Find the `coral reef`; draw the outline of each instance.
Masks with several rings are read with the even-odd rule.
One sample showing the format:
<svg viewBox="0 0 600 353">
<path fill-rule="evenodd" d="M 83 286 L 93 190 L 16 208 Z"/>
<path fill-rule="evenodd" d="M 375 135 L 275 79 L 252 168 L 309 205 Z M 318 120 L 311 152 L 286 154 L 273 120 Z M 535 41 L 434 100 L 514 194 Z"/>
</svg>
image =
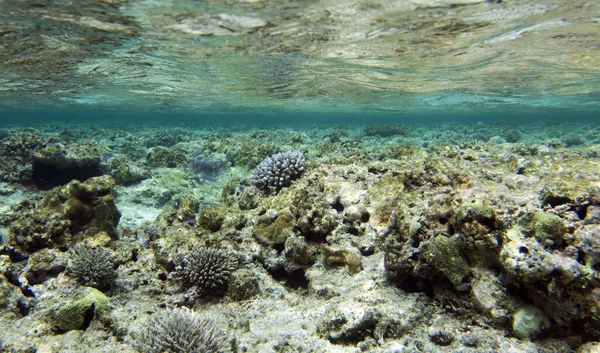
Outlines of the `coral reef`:
<svg viewBox="0 0 600 353">
<path fill-rule="evenodd" d="M 99 166 L 102 153 L 108 150 L 103 146 L 89 143 L 87 144 L 70 144 L 66 145 L 56 144 L 48 144 L 43 148 L 35 151 L 32 156 L 33 169 L 32 180 L 35 185 L 43 189 L 48 189 L 59 185 L 63 185 L 73 180 L 85 180 L 89 178 L 102 175 L 103 173 Z"/>
<path fill-rule="evenodd" d="M 221 172 L 227 168 L 227 162 L 222 160 L 208 158 L 204 157 L 204 149 L 199 149 L 194 152 L 190 162 L 190 167 L 193 172 L 198 174 L 205 178 L 212 179 L 216 178 Z"/>
<path fill-rule="evenodd" d="M 165 148 L 167 147 L 158 146 L 149 149 L 146 157 L 145 165 L 149 168 L 173 168 L 186 166 L 189 162 L 189 158 L 185 150 L 177 147 Z"/>
<path fill-rule="evenodd" d="M 333 127 L 295 131 L 234 129 L 187 131 L 185 138 L 168 147 L 158 146 L 149 149 L 165 151 L 155 169 L 143 153 L 119 154 L 132 133 L 107 131 L 62 133 L 41 140 L 81 146 L 96 133 L 111 152 L 100 156 L 103 175 L 44 191 L 6 183 L 0 190 L 0 237 L 0 342 L 7 351 L 79 351 L 87 349 L 130 353 L 170 349 L 156 344 L 195 325 L 170 311 L 189 310 L 181 316 L 219 317 L 205 329 L 219 337 L 218 350 L 245 352 L 482 352 L 502 350 L 537 353 L 543 351 L 584 353 L 597 348 L 595 342 L 600 336 L 600 243 L 597 236 L 600 225 L 600 186 L 596 168 L 600 149 L 588 143 L 571 148 L 548 140 L 547 132 L 522 133 L 518 144 L 503 140 L 506 125 L 450 129 L 409 126 L 402 138 L 366 137 L 362 128 Z M 253 167 L 235 160 L 243 156 L 240 145 L 254 146 L 252 156 L 271 144 L 283 150 L 302 150 L 310 160 L 310 168 L 284 187 L 251 185 Z M 195 178 L 186 159 L 167 167 L 171 151 L 186 158 L 202 147 L 197 157 L 231 156 L 227 170 L 217 178 Z M 140 183 L 115 182 L 109 163 L 119 158 L 122 167 L 144 164 L 148 172 Z M 233 339 L 215 329 L 224 328 Z M 147 128 L 145 137 L 157 132 Z M 184 306 L 190 309 L 166 309 Z"/>
<path fill-rule="evenodd" d="M 0 180 L 8 182 L 17 182 L 25 184 L 33 182 L 33 162 L 32 158 L 33 154 L 46 146 L 46 141 L 39 132 L 28 130 L 30 131 L 23 132 L 16 134 L 8 134 L 0 142 Z"/>
<path fill-rule="evenodd" d="M 208 207 L 201 210 L 196 223 L 199 227 L 208 230 L 212 232 L 216 232 L 220 230 L 222 226 L 225 219 L 227 213 L 227 209 L 221 206 L 216 206 L 212 207 Z"/>
<path fill-rule="evenodd" d="M 371 125 L 363 129 L 363 136 L 369 136 L 388 137 L 400 135 L 406 135 L 408 130 L 405 125 L 395 124 L 389 124 L 385 125 Z"/>
<path fill-rule="evenodd" d="M 117 184 L 128 185 L 142 180 L 146 178 L 147 174 L 144 170 L 133 163 L 124 155 L 118 154 L 103 153 L 101 156 L 101 160 L 99 167 L 104 173 L 112 176 Z"/>
<path fill-rule="evenodd" d="M 187 139 L 187 134 L 185 130 L 176 129 L 176 130 L 159 131 L 153 134 L 145 140 L 145 145 L 148 147 L 155 147 L 157 146 L 170 147 L 174 145 Z"/>
</svg>

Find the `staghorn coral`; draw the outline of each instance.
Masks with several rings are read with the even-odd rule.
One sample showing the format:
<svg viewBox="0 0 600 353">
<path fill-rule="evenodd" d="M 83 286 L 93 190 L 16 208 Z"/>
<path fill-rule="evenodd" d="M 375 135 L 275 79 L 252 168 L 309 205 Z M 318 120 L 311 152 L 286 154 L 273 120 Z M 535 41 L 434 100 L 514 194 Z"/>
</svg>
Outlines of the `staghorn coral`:
<svg viewBox="0 0 600 353">
<path fill-rule="evenodd" d="M 81 284 L 99 289 L 103 289 L 108 288 L 117 277 L 115 266 L 115 260 L 113 255 L 108 249 L 101 247 L 95 247 L 87 245 L 77 245 L 71 249 L 71 256 L 68 265 L 68 271 L 69 275 L 76 279 Z"/>
<path fill-rule="evenodd" d="M 268 157 L 258 164 L 251 177 L 250 182 L 260 188 L 276 187 L 279 188 L 289 185 L 291 181 L 301 175 L 304 170 L 305 159 L 303 153 L 299 151 L 287 151 L 289 152 L 278 153 Z"/>
<path fill-rule="evenodd" d="M 189 253 L 184 255 L 180 255 L 176 265 L 175 272 L 173 278 L 187 287 L 195 287 L 207 290 L 213 290 L 226 289 L 230 276 L 237 266 L 237 260 L 231 252 L 202 248 L 195 248 Z"/>
<path fill-rule="evenodd" d="M 228 336 L 216 328 L 212 320 L 198 313 L 185 308 L 177 308 L 157 311 L 144 322 L 143 326 L 134 333 L 131 343 L 139 352 L 146 353 L 224 353 L 231 352 Z"/>
</svg>

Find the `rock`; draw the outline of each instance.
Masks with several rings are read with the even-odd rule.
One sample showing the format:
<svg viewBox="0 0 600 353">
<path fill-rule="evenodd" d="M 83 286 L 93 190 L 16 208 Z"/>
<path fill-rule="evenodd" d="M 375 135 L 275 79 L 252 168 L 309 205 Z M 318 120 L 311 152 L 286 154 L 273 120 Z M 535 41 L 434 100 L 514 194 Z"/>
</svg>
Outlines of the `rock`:
<svg viewBox="0 0 600 353">
<path fill-rule="evenodd" d="M 531 305 L 527 305 L 519 309 L 514 315 L 512 329 L 516 337 L 523 339 L 530 339 L 544 330 L 550 328 L 550 321 L 543 311 Z"/>
<path fill-rule="evenodd" d="M 259 241 L 269 245 L 284 244 L 286 239 L 294 234 L 295 218 L 289 208 L 286 208 L 277 212 L 270 212 L 258 220 L 255 226 L 255 236 Z"/>
</svg>

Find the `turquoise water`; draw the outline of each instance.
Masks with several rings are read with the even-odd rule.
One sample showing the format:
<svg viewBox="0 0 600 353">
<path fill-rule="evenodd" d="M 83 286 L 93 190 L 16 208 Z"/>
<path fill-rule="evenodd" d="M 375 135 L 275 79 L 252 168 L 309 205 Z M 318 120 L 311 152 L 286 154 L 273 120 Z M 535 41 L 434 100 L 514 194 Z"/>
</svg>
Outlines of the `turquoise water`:
<svg viewBox="0 0 600 353">
<path fill-rule="evenodd" d="M 496 106 L 465 106 L 441 108 L 412 108 L 408 111 L 384 111 L 358 107 L 340 111 L 334 108 L 324 112 L 320 109 L 303 109 L 299 111 L 290 112 L 283 109 L 272 110 L 266 109 L 247 112 L 191 111 L 183 109 L 174 109 L 169 111 L 138 109 L 117 109 L 113 110 L 91 109 L 81 109 L 70 107 L 29 107 L 25 109 L 0 109 L 0 126 L 19 126 L 53 124 L 85 124 L 96 125 L 121 123 L 128 124 L 155 124 L 170 125 L 187 124 L 200 128 L 205 125 L 214 126 L 221 126 L 229 124 L 268 127 L 321 125 L 325 127 L 338 124 L 358 126 L 362 125 L 395 123 L 409 125 L 421 125 L 445 123 L 505 123 L 511 125 L 533 124 L 543 122 L 562 122 L 593 123 L 598 122 L 599 110 L 595 107 L 591 97 L 587 97 L 584 103 L 581 98 L 573 98 L 574 104 L 570 107 L 568 97 L 561 97 L 560 107 L 536 107 L 513 105 L 506 107 L 502 105 Z"/>
</svg>

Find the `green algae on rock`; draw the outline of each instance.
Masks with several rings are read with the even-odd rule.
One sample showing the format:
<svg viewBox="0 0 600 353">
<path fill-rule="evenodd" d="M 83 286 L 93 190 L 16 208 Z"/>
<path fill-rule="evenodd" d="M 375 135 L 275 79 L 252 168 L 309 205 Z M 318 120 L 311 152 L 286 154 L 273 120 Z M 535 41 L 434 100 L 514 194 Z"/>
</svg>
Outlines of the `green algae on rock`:
<svg viewBox="0 0 600 353">
<path fill-rule="evenodd" d="M 518 223 L 524 233 L 528 236 L 536 238 L 541 244 L 549 246 L 559 247 L 563 247 L 567 230 L 564 223 L 560 217 L 554 214 L 537 211 L 538 212 L 529 213 L 525 215 L 518 220 Z"/>
<path fill-rule="evenodd" d="M 150 168 L 170 168 L 183 167 L 188 165 L 189 161 L 189 157 L 186 152 L 182 149 L 177 147 L 173 147 L 169 148 L 158 146 L 159 147 L 154 147 L 149 150 L 146 156 L 146 166 Z"/>
<path fill-rule="evenodd" d="M 196 216 L 196 205 L 193 199 L 189 198 L 184 198 L 186 199 L 181 200 L 177 211 L 177 216 L 179 220 L 185 222 L 185 221 L 194 220 Z"/>
<path fill-rule="evenodd" d="M 473 200 L 472 202 L 468 202 L 463 204 L 456 210 L 452 220 L 453 225 L 456 231 L 468 236 L 478 236 L 486 234 L 498 228 L 495 211 L 492 207 L 484 202 Z"/>
<path fill-rule="evenodd" d="M 82 298 L 67 304 L 56 312 L 55 323 L 57 328 L 61 331 L 67 331 L 79 329 L 86 329 L 92 320 L 97 319 L 101 316 L 107 315 L 110 310 L 110 300 L 101 292 L 94 288 L 87 288 L 87 294 Z"/>
<path fill-rule="evenodd" d="M 429 262 L 433 264 L 454 286 L 458 286 L 462 283 L 464 278 L 470 273 L 470 269 L 468 263 L 463 257 L 459 248 L 455 240 L 443 235 L 438 235 L 429 244 L 426 256 L 429 258 Z"/>
</svg>

